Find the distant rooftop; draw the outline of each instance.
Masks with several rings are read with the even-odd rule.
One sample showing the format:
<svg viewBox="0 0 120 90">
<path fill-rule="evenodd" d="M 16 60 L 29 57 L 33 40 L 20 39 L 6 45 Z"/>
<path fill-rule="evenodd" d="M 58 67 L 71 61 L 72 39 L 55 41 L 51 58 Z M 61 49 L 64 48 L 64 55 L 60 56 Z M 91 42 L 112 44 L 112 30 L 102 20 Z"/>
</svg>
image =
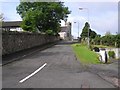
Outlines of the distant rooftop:
<svg viewBox="0 0 120 90">
<path fill-rule="evenodd" d="M 2 24 L 2 28 L 9 28 L 20 27 L 20 23 L 21 25 L 22 21 L 3 21 Z"/>
<path fill-rule="evenodd" d="M 68 26 L 61 26 L 61 32 L 66 32 L 68 30 L 67 27 Z"/>
<path fill-rule="evenodd" d="M 13 28 L 20 27 L 20 23 L 21 25 L 22 21 L 3 21 L 2 24 L 2 28 Z M 66 32 L 68 30 L 67 27 L 68 26 L 61 26 L 61 32 Z"/>
</svg>

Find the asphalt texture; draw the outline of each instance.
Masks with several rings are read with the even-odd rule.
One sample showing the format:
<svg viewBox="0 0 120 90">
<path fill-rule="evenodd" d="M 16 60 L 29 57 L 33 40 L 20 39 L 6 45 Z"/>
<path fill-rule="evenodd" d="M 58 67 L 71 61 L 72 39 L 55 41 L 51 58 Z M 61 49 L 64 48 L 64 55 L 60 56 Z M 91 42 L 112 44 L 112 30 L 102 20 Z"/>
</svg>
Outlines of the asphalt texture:
<svg viewBox="0 0 120 90">
<path fill-rule="evenodd" d="M 23 50 L 13 53 L 4 55 L 0 54 L 2 55 L 2 63 L 0 65 L 5 65 L 12 62 L 17 61 L 27 56 L 33 55 L 33 54 L 37 52 L 48 48 L 56 44 L 58 42 L 54 42 L 52 43 L 46 44 L 34 47 Z"/>
<path fill-rule="evenodd" d="M 3 80 L 2 84 L 3 88 L 116 88 L 115 84 L 111 82 L 112 81 L 106 79 L 101 76 L 102 74 L 99 73 L 104 72 L 105 72 L 110 69 L 111 70 L 113 71 L 111 73 L 115 72 L 114 73 L 114 74 L 108 77 L 113 77 L 111 76 L 117 77 L 117 73 L 118 73 L 116 69 L 117 68 L 117 64 L 113 65 L 113 69 L 111 66 L 104 65 L 88 65 L 88 66 L 81 64 L 74 54 L 71 46 L 71 42 L 62 41 L 55 45 L 50 48 L 44 49 L 46 50 L 39 51 L 26 57 L 22 58 L 18 61 L 13 62 L 5 65 L 2 67 L 2 75 Z M 29 75 L 45 63 L 47 63 L 47 65 L 41 70 L 30 78 L 23 82 L 24 83 L 19 83 L 19 81 Z M 109 73 L 108 72 L 105 76 L 109 75 Z M 112 69 L 108 68 L 111 67 Z"/>
</svg>

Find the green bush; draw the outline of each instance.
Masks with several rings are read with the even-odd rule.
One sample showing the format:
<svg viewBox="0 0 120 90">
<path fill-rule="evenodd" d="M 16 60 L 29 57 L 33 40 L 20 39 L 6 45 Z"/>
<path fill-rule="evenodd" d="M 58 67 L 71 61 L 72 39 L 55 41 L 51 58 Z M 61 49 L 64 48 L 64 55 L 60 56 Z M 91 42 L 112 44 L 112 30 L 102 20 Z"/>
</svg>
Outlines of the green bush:
<svg viewBox="0 0 120 90">
<path fill-rule="evenodd" d="M 54 35 L 53 30 L 47 30 L 45 33 L 48 35 Z"/>
<path fill-rule="evenodd" d="M 89 47 L 92 52 L 93 50 L 93 45 L 89 45 L 91 46 Z"/>
<path fill-rule="evenodd" d="M 108 53 L 109 57 L 114 58 L 115 58 L 115 52 L 113 51 L 109 51 Z"/>
</svg>

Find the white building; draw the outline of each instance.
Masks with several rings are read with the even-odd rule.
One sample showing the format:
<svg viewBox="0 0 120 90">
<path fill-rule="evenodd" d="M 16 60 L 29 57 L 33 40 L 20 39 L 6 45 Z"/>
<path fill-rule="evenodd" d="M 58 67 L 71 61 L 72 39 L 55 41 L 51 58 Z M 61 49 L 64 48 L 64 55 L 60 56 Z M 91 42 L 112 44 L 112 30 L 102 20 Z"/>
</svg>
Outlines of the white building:
<svg viewBox="0 0 120 90">
<path fill-rule="evenodd" d="M 59 33 L 61 39 L 66 40 L 71 40 L 72 39 L 71 30 L 71 23 L 69 21 L 65 26 L 61 26 L 61 31 Z"/>
<path fill-rule="evenodd" d="M 23 21 L 3 21 L 2 24 L 2 30 L 9 31 L 23 31 L 23 30 L 20 26 L 22 22 Z"/>
</svg>

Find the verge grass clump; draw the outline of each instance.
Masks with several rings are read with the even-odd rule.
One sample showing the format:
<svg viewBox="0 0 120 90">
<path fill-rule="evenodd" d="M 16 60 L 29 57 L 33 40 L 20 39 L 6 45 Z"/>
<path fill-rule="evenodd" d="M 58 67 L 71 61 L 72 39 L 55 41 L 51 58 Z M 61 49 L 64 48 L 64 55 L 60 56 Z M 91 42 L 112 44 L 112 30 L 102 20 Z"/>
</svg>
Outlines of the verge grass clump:
<svg viewBox="0 0 120 90">
<path fill-rule="evenodd" d="M 75 53 L 77 58 L 79 59 L 81 63 L 86 64 L 100 64 L 99 58 L 97 57 L 99 57 L 98 54 L 93 51 L 91 51 L 91 50 L 87 48 L 88 47 L 82 44 L 73 44 L 72 47 Z"/>
</svg>

